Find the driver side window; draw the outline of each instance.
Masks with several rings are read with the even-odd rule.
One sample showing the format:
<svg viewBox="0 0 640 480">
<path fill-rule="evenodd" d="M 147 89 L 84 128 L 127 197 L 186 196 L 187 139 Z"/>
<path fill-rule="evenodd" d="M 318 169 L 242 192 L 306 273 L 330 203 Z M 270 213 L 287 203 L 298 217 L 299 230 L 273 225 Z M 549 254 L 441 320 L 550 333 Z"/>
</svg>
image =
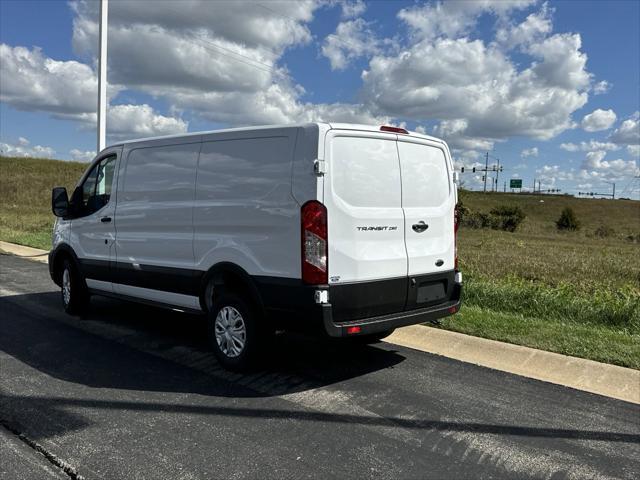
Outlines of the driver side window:
<svg viewBox="0 0 640 480">
<path fill-rule="evenodd" d="M 116 156 L 111 156 L 102 160 L 93 167 L 82 186 L 82 216 L 90 215 L 103 207 L 109 202 L 115 166 Z"/>
</svg>

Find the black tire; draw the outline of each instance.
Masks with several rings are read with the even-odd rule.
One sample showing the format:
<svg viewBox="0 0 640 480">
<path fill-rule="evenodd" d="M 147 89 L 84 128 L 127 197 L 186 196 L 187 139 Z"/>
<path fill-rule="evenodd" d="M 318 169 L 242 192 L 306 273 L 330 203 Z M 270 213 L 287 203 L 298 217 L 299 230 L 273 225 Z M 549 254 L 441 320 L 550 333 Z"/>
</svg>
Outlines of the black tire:
<svg viewBox="0 0 640 480">
<path fill-rule="evenodd" d="M 376 343 L 380 342 L 383 339 L 391 335 L 396 329 L 390 329 L 384 331 L 365 335 L 350 337 L 349 340 L 354 343 L 364 345 Z"/>
<path fill-rule="evenodd" d="M 268 342 L 271 332 L 266 323 L 257 313 L 258 309 L 239 295 L 230 292 L 221 294 L 214 302 L 208 314 L 207 324 L 210 344 L 219 362 L 224 368 L 234 371 L 246 371 L 253 368 Z M 237 339 L 244 337 L 244 344 L 240 350 Z M 218 335 L 216 335 L 216 323 L 219 328 Z M 238 322 L 238 317 L 233 316 L 237 314 L 241 317 Z M 244 326 L 244 331 L 240 327 L 240 323 Z M 220 322 L 216 322 L 220 314 Z M 228 320 L 225 328 L 225 318 Z"/>
<path fill-rule="evenodd" d="M 71 315 L 80 315 L 86 312 L 89 302 L 89 293 L 83 278 L 73 262 L 68 260 L 64 260 L 60 274 L 61 288 L 61 299 L 65 312 Z M 68 277 L 69 284 L 65 284 Z M 68 287 L 68 293 L 66 291 Z"/>
</svg>

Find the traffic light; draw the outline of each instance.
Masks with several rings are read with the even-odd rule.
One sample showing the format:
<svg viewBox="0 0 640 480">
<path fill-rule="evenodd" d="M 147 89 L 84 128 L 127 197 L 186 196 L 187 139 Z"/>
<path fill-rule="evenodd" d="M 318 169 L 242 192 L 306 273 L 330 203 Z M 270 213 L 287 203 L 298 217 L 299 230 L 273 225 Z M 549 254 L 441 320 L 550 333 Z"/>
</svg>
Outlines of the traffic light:
<svg viewBox="0 0 640 480">
<path fill-rule="evenodd" d="M 462 168 L 461 166 L 461 173 L 464 173 L 465 169 L 464 165 Z"/>
<path fill-rule="evenodd" d="M 472 170 L 473 173 L 477 172 L 476 171 L 476 167 L 473 167 Z"/>
</svg>

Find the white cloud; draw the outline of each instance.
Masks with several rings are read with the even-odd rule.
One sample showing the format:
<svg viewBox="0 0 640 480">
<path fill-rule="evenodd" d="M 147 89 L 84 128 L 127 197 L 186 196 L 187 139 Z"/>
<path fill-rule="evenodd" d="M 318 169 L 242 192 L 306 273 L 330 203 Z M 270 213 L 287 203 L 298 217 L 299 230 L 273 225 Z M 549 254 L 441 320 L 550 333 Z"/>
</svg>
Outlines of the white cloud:
<svg viewBox="0 0 640 480">
<path fill-rule="evenodd" d="M 109 77 L 112 81 L 165 100 L 171 105 L 173 111 L 190 111 L 207 120 L 228 125 L 245 125 L 317 120 L 371 122 L 389 118 L 383 114 L 372 115 L 368 108 L 360 104 L 312 104 L 301 101 L 304 89 L 292 81 L 286 69 L 277 64 L 285 50 L 307 42 L 312 38 L 307 26 L 319 4 L 311 1 L 295 2 L 223 2 L 223 8 L 212 9 L 206 0 L 192 0 L 181 3 L 178 13 L 175 4 L 159 1 L 151 12 L 146 1 L 117 2 L 110 14 L 110 56 Z M 77 51 L 93 56 L 97 32 L 96 22 L 97 12 L 94 2 L 77 1 L 73 4 L 77 13 L 74 22 L 74 45 Z M 343 54 L 348 60 L 362 52 L 348 51 Z M 170 122 L 171 126 L 180 128 L 180 122 Z M 154 122 L 163 128 L 167 122 Z"/>
<path fill-rule="evenodd" d="M 494 142 L 490 139 L 466 136 L 465 133 L 468 127 L 468 121 L 465 119 L 455 119 L 451 120 L 442 120 L 434 129 L 434 133 L 437 137 L 441 137 L 448 143 L 451 148 L 467 150 L 489 150 L 493 149 Z"/>
<path fill-rule="evenodd" d="M 571 152 L 576 152 L 580 150 L 580 146 L 573 143 L 562 143 L 560 146 L 561 149 Z"/>
<path fill-rule="evenodd" d="M 343 19 L 347 19 L 354 18 L 358 17 L 364 13 L 367 7 L 366 3 L 362 0 L 354 0 L 352 1 L 344 1 L 341 3 L 342 15 L 341 13 Z"/>
<path fill-rule="evenodd" d="M 613 85 L 608 82 L 609 81 L 603 80 L 594 85 L 593 90 L 594 94 L 597 95 L 604 94 L 609 92 L 612 86 Z"/>
<path fill-rule="evenodd" d="M 534 3 L 536 0 L 515 0 L 511 1 L 499 0 L 480 0 L 474 1 L 454 0 L 443 2 L 439 1 L 400 10 L 397 16 L 409 26 L 414 37 L 420 39 L 432 39 L 438 37 L 454 37 L 464 35 L 475 25 L 480 15 L 486 12 L 503 18 L 512 11 L 524 8 Z"/>
<path fill-rule="evenodd" d="M 606 155 L 606 151 L 595 151 L 593 152 L 589 152 L 586 154 L 586 158 L 582 166 L 583 169 L 590 169 L 599 168 L 602 162 Z"/>
<path fill-rule="evenodd" d="M 71 159 L 75 161 L 86 162 L 91 161 L 96 155 L 95 151 L 82 151 L 78 149 L 73 149 L 68 153 L 70 153 Z"/>
<path fill-rule="evenodd" d="M 636 157 L 640 157 L 640 145 L 627 145 L 627 150 L 630 155 Z"/>
<path fill-rule="evenodd" d="M 614 131 L 609 138 L 612 142 L 625 145 L 636 145 L 640 144 L 640 112 L 637 111 L 627 119 L 623 121 L 619 128 Z"/>
<path fill-rule="evenodd" d="M 591 113 L 584 116 L 581 123 L 582 128 L 586 131 L 591 132 L 605 130 L 611 128 L 615 122 L 617 117 L 614 111 L 610 109 L 606 110 L 600 109 L 596 109 Z"/>
<path fill-rule="evenodd" d="M 341 22 L 337 27 L 335 32 L 326 37 L 321 49 L 322 54 L 329 59 L 332 70 L 342 70 L 346 68 L 351 61 L 357 58 L 370 55 L 376 53 L 379 49 L 378 42 L 370 28 L 370 24 L 359 17 L 358 19 Z"/>
<path fill-rule="evenodd" d="M 590 176 L 598 176 L 602 178 L 618 179 L 639 174 L 636 162 L 632 160 L 614 159 L 616 160 L 604 160 L 606 153 L 605 151 L 595 151 L 593 152 L 588 152 L 581 168 L 583 172 Z"/>
<path fill-rule="evenodd" d="M 591 139 L 589 142 L 582 141 L 580 144 L 570 143 L 564 143 L 560 144 L 560 148 L 566 151 L 572 152 L 583 151 L 592 151 L 599 150 L 612 151 L 619 150 L 620 146 L 610 142 L 602 142 Z"/>
<path fill-rule="evenodd" d="M 222 39 L 237 45 L 244 45 L 248 48 L 267 51 L 278 51 L 289 46 L 310 41 L 311 34 L 306 24 L 313 19 L 313 13 L 319 4 L 311 0 L 270 2 L 258 3 L 248 0 L 217 0 L 213 9 L 210 0 L 184 0 L 177 4 L 173 2 L 154 2 L 153 8 L 149 8 L 149 2 L 145 0 L 122 0 L 110 3 L 109 18 L 110 39 L 121 33 L 119 29 L 145 25 L 156 25 L 164 29 L 167 35 L 183 38 L 192 34 L 200 34 L 211 40 Z M 78 0 L 71 3 L 75 13 L 73 42 L 77 51 L 94 55 L 98 43 L 93 41 L 97 34 L 98 3 L 84 0 Z M 136 45 L 130 45 L 134 50 Z"/>
<path fill-rule="evenodd" d="M 551 12 L 545 2 L 539 12 L 532 13 L 521 23 L 517 25 L 510 25 L 499 28 L 496 33 L 496 41 L 505 48 L 510 49 L 520 46 L 525 47 L 541 40 L 552 31 L 552 27 Z"/>
<path fill-rule="evenodd" d="M 46 158 L 52 158 L 56 153 L 53 148 L 39 145 L 35 145 L 31 146 L 29 140 L 23 137 L 19 137 L 18 142 L 15 144 L 0 142 L 0 154 L 4 156 L 13 157 L 23 157 Z"/>
<path fill-rule="evenodd" d="M 188 123 L 181 119 L 159 115 L 148 105 L 144 104 L 142 105 L 117 105 L 109 107 L 107 118 L 107 123 L 111 135 L 128 137 L 133 136 L 143 137 L 184 133 L 188 130 Z"/>
<path fill-rule="evenodd" d="M 0 48 L 0 62 L 3 67 L 0 71 L 0 100 L 18 109 L 45 112 L 55 117 L 77 121 L 86 126 L 96 125 L 97 80 L 94 72 L 89 66 L 73 61 L 57 61 L 47 57 L 37 47 L 31 50 L 23 47 L 12 47 L 1 43 Z M 187 123 L 180 119 L 161 115 L 155 112 L 147 105 L 115 105 L 108 109 L 107 125 L 108 133 L 112 138 L 186 132 Z M 113 97 L 122 87 L 112 85 L 109 96 Z"/>
<path fill-rule="evenodd" d="M 533 157 L 537 157 L 539 153 L 539 152 L 537 147 L 533 147 L 531 148 L 522 150 L 521 154 L 521 158 Z"/>
<path fill-rule="evenodd" d="M 382 112 L 393 117 L 422 122 L 429 119 L 440 119 L 437 133 L 458 148 L 484 148 L 494 142 L 518 135 L 547 140 L 574 126 L 571 114 L 586 104 L 592 76 L 586 69 L 587 56 L 581 50 L 581 39 L 579 34 L 550 34 L 548 11 L 544 6 L 538 14 L 528 18 L 520 30 L 515 26 L 501 32 L 504 39 L 517 34 L 532 62 L 520 68 L 501 46 L 499 41 L 487 43 L 464 36 L 475 23 L 481 12 L 488 12 L 501 17 L 501 22 L 509 22 L 508 13 L 529 3 L 489 2 L 448 2 L 431 4 L 403 10 L 398 15 L 410 28 L 415 42 L 400 51 L 373 55 L 367 70 L 363 72 L 363 87 L 362 96 L 372 112 Z"/>
<path fill-rule="evenodd" d="M 19 46 L 13 47 L 0 43 L 0 85 L 0 100 L 20 110 L 35 111 L 43 111 L 58 116 L 69 116 L 96 110 L 97 80 L 93 70 L 87 65 L 74 61 L 57 61 L 45 56 L 39 48 L 30 49 Z"/>
</svg>

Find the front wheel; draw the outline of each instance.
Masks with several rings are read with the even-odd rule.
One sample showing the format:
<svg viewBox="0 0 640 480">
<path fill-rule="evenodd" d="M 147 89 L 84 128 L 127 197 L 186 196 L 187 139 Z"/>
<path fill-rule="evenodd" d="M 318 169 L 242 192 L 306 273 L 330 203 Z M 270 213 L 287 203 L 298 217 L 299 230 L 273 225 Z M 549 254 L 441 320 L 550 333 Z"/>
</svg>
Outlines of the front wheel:
<svg viewBox="0 0 640 480">
<path fill-rule="evenodd" d="M 63 305 L 65 312 L 71 315 L 79 315 L 86 311 L 89 301 L 89 293 L 79 273 L 73 264 L 69 260 L 64 260 L 61 278 L 61 296 Z"/>
<path fill-rule="evenodd" d="M 219 298 L 214 300 L 212 307 L 208 314 L 208 324 L 209 338 L 215 355 L 223 367 L 234 371 L 244 371 L 253 367 L 266 342 L 268 337 L 265 325 L 261 325 L 254 308 L 240 296 L 231 293 L 227 294 L 223 293 Z"/>
</svg>

